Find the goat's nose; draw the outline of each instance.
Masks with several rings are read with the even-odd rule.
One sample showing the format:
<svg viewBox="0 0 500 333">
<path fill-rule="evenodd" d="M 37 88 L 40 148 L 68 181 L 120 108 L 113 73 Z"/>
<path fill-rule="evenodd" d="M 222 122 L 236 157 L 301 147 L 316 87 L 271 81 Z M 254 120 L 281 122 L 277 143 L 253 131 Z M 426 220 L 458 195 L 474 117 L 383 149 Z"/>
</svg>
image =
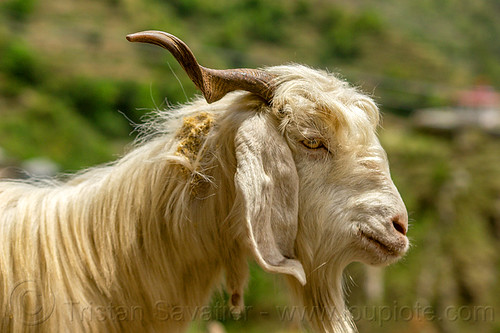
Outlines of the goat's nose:
<svg viewBox="0 0 500 333">
<path fill-rule="evenodd" d="M 406 214 L 402 215 L 397 215 L 392 218 L 392 224 L 395 230 L 399 233 L 405 236 L 407 232 L 408 226 L 408 219 L 406 215 Z"/>
</svg>

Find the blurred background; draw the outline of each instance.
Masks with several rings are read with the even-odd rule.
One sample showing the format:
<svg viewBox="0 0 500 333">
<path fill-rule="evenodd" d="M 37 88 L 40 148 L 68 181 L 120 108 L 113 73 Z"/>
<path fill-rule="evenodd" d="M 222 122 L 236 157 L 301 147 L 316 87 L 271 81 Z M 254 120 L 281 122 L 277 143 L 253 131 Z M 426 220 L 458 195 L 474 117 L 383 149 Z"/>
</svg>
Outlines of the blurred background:
<svg viewBox="0 0 500 333">
<path fill-rule="evenodd" d="M 127 43 L 124 35 L 141 30 L 156 29 L 171 32 L 187 42 L 203 65 L 214 68 L 255 67 L 297 62 L 335 72 L 374 97 L 385 115 L 379 135 L 390 159 L 393 178 L 407 205 L 411 221 L 409 235 L 413 245 L 403 261 L 384 269 L 352 264 L 347 269 L 348 302 L 360 332 L 500 332 L 500 94 L 500 2 L 495 0 L 388 0 L 375 2 L 368 0 L 238 0 L 0 0 L 0 177 L 26 177 L 27 173 L 42 175 L 70 172 L 116 159 L 134 139 L 133 124 L 149 111 L 188 101 L 197 91 L 169 53 L 157 47 Z M 227 294 L 217 293 L 208 311 L 191 327 L 190 332 L 299 332 L 300 314 L 283 312 L 288 301 L 285 285 L 279 276 L 267 274 L 252 265 L 252 276 L 246 297 L 247 313 L 238 322 L 229 317 L 226 306 Z"/>
</svg>

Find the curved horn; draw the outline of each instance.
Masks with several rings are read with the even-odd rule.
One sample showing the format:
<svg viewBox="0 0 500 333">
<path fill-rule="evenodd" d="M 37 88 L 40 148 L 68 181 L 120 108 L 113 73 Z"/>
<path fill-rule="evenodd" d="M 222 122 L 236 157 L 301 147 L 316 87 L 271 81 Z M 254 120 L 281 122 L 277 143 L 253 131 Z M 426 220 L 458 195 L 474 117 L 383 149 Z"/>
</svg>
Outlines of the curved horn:
<svg viewBox="0 0 500 333">
<path fill-rule="evenodd" d="M 176 59 L 181 65 L 195 85 L 201 90 L 208 103 L 214 102 L 220 99 L 228 93 L 235 90 L 245 90 L 253 93 L 263 98 L 266 102 L 270 102 L 273 96 L 275 88 L 272 83 L 273 76 L 263 71 L 252 69 L 236 69 L 218 70 L 207 68 L 199 65 L 193 53 L 184 42 L 173 35 L 160 31 L 145 31 L 127 35 L 127 40 L 133 42 L 140 42 L 154 44 L 162 47 L 168 50 Z"/>
</svg>

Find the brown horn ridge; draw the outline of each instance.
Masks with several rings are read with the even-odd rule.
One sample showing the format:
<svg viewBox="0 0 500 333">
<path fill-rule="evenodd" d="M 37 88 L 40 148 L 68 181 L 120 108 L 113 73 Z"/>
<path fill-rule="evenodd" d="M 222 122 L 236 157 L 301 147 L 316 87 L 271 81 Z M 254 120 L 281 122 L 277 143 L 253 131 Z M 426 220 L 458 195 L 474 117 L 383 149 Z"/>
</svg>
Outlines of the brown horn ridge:
<svg viewBox="0 0 500 333">
<path fill-rule="evenodd" d="M 218 70 L 207 68 L 199 65 L 194 55 L 187 45 L 181 40 L 175 36 L 165 32 L 159 31 L 145 31 L 127 35 L 127 40 L 131 42 L 140 42 L 154 44 L 162 47 L 168 50 L 177 60 L 197 87 L 201 90 L 207 102 L 210 103 L 217 101 L 223 97 L 228 93 L 235 90 L 245 90 L 260 96 L 269 104 L 273 96 L 275 88 L 272 82 L 273 76 L 261 70 L 243 68 L 239 69 L 234 69 Z"/>
</svg>

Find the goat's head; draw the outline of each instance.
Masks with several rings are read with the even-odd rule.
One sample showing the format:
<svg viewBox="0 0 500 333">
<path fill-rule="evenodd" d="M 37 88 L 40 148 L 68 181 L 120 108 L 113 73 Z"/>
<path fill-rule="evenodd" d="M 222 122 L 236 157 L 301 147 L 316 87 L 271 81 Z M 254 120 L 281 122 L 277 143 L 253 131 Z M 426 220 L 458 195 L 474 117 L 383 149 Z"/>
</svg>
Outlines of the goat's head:
<svg viewBox="0 0 500 333">
<path fill-rule="evenodd" d="M 376 130 L 379 120 L 379 112 L 373 101 L 333 75 L 301 66 L 282 66 L 258 70 L 245 69 L 229 70 L 213 70 L 199 66 L 189 48 L 180 40 L 169 34 L 156 31 L 148 31 L 127 36 L 128 40 L 152 43 L 167 48 L 178 60 L 210 104 L 232 90 L 247 90 L 260 100 L 260 107 L 242 116 L 235 135 L 235 150 L 237 169 L 235 176 L 237 198 L 243 207 L 251 246 L 258 263 L 266 270 L 294 275 L 301 284 L 314 280 L 314 275 L 323 270 L 327 275 L 329 263 L 342 270 L 349 262 L 358 261 L 378 265 L 394 262 L 406 252 L 408 245 L 406 234 L 408 225 L 406 208 L 390 177 L 387 157 L 376 136 Z"/>
<path fill-rule="evenodd" d="M 408 219 L 405 206 L 390 176 L 387 157 L 376 136 L 376 130 L 379 120 L 379 112 L 373 101 L 331 74 L 299 66 L 295 67 L 277 67 L 270 70 L 280 76 L 272 106 L 278 111 L 281 131 L 290 149 L 295 162 L 299 184 L 299 240 L 309 244 L 297 247 L 300 251 L 309 248 L 310 253 L 301 253 L 317 266 L 329 261 L 334 257 L 337 265 L 357 261 L 378 265 L 394 262 L 404 254 L 408 247 L 407 231 Z M 316 243 L 317 249 L 310 246 Z"/>
</svg>

